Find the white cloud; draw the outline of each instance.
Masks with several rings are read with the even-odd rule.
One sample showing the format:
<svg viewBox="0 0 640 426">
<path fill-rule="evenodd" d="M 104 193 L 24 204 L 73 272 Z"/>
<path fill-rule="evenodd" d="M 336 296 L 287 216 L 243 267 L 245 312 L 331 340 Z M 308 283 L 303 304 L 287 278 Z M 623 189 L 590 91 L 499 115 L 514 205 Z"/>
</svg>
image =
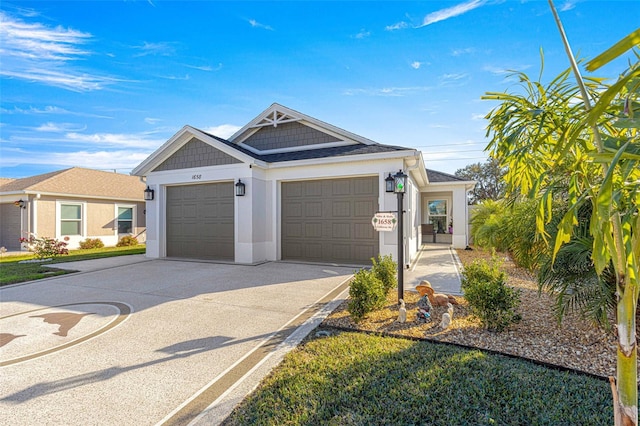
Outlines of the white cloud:
<svg viewBox="0 0 640 426">
<path fill-rule="evenodd" d="M 418 93 L 427 91 L 431 89 L 431 87 L 425 86 L 412 86 L 410 87 L 397 87 L 375 88 L 363 88 L 349 89 L 345 90 L 344 94 L 349 96 L 358 95 L 381 96 L 398 97 L 412 95 Z"/>
<path fill-rule="evenodd" d="M 459 4 L 451 7 L 439 10 L 428 14 L 425 17 L 422 24 L 418 27 L 423 27 L 461 15 L 479 7 L 483 6 L 486 2 L 486 0 L 471 0 L 464 3 Z"/>
<path fill-rule="evenodd" d="M 230 124 L 223 124 L 221 125 L 208 127 L 201 129 L 205 132 L 218 137 L 225 139 L 231 136 L 239 130 L 241 129 L 241 126 L 234 125 Z"/>
<path fill-rule="evenodd" d="M 251 26 L 255 28 L 266 29 L 264 30 L 274 31 L 274 30 L 271 26 L 263 24 L 258 22 L 254 19 L 249 19 L 248 21 Z"/>
<path fill-rule="evenodd" d="M 87 134 L 75 132 L 70 132 L 65 135 L 66 141 L 76 143 L 92 144 L 98 147 L 105 147 L 114 146 L 130 148 L 155 148 L 167 141 L 164 139 L 151 139 L 149 133 L 117 134 L 113 133 L 101 133 Z"/>
<path fill-rule="evenodd" d="M 150 55 L 159 56 L 170 56 L 175 55 L 176 51 L 175 43 L 167 42 L 163 42 L 151 43 L 146 41 L 140 46 L 133 46 L 133 48 L 140 51 L 140 53 L 136 54 L 135 57 L 141 57 Z"/>
<path fill-rule="evenodd" d="M 149 124 L 154 125 L 162 121 L 161 119 L 155 118 L 147 117 L 144 119 L 145 123 Z"/>
<path fill-rule="evenodd" d="M 211 71 L 218 71 L 222 69 L 223 65 L 222 63 L 218 63 L 215 67 L 208 65 L 201 66 L 191 65 L 186 64 L 185 66 L 189 68 L 195 69 L 197 70 L 210 72 Z"/>
<path fill-rule="evenodd" d="M 353 36 L 353 38 L 359 39 L 363 39 L 370 36 L 371 34 L 371 32 L 364 30 L 366 29 L 361 29 L 360 32 Z"/>
<path fill-rule="evenodd" d="M 485 65 L 482 69 L 495 75 L 502 75 L 511 74 L 518 71 L 523 71 L 531 67 L 530 65 L 521 65 L 513 67 L 500 67 L 492 65 Z"/>
<path fill-rule="evenodd" d="M 459 49 L 454 49 L 451 54 L 453 55 L 451 56 L 460 56 L 466 54 L 471 54 L 476 52 L 476 49 L 474 48 L 461 48 Z"/>
<path fill-rule="evenodd" d="M 53 86 L 77 92 L 83 92 L 102 89 L 106 86 L 118 82 L 118 79 L 94 73 L 90 70 L 82 70 L 74 67 L 73 62 L 87 57 L 93 53 L 80 47 L 93 39 L 91 34 L 59 26 L 54 28 L 38 23 L 26 22 L 0 11 L 0 38 L 3 42 L 0 46 L 0 54 L 3 58 L 0 70 L 0 76 Z"/>
<path fill-rule="evenodd" d="M 411 63 L 411 67 L 415 69 L 419 69 L 421 67 L 422 63 L 418 61 L 413 61 L 415 62 Z"/>
<path fill-rule="evenodd" d="M 43 165 L 61 167 L 59 168 L 78 166 L 89 168 L 105 170 L 130 170 L 134 168 L 143 161 L 150 155 L 151 151 L 142 151 L 134 152 L 127 150 L 108 151 L 104 150 L 92 152 L 86 150 L 70 152 L 33 152 L 21 150 L 11 150 L 10 152 L 4 151 L 3 160 L 4 167 L 12 167 L 24 165 Z"/>
<path fill-rule="evenodd" d="M 484 120 L 486 115 L 486 114 L 477 113 L 473 113 L 471 119 L 472 117 L 472 120 L 476 121 L 480 120 Z"/>
<path fill-rule="evenodd" d="M 394 31 L 409 28 L 410 25 L 406 22 L 402 21 L 395 24 L 387 26 L 385 28 L 386 31 Z"/>
<path fill-rule="evenodd" d="M 558 10 L 562 12 L 570 10 L 574 8 L 578 2 L 578 0 L 568 0 L 561 4 Z"/>
<path fill-rule="evenodd" d="M 69 123 L 60 123 L 48 122 L 41 125 L 34 129 L 35 131 L 40 132 L 58 133 L 71 132 L 76 132 L 85 130 L 87 126 L 80 126 L 75 124 Z"/>
</svg>

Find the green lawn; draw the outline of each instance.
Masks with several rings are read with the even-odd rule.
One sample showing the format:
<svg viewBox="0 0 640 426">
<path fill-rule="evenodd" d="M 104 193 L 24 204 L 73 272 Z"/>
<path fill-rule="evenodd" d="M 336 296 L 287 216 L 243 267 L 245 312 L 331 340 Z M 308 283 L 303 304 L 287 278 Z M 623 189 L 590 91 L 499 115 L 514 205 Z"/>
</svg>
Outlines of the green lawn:
<svg viewBox="0 0 640 426">
<path fill-rule="evenodd" d="M 17 256 L 5 256 L 0 259 L 0 286 L 70 273 L 73 271 L 58 270 L 47 267 L 60 263 L 109 257 L 136 254 L 144 254 L 146 249 L 144 245 L 124 247 L 107 247 L 98 249 L 80 250 L 70 250 L 69 254 L 59 256 L 50 261 L 41 263 L 19 263 L 20 261 L 34 259 L 34 254 L 28 254 Z"/>
<path fill-rule="evenodd" d="M 612 423 L 613 415 L 609 383 L 592 377 L 546 368 L 526 361 L 447 345 L 345 332 L 329 337 L 309 341 L 289 354 L 282 363 L 249 398 L 244 401 L 223 424 L 228 425 L 428 425 L 602 425 Z"/>
</svg>

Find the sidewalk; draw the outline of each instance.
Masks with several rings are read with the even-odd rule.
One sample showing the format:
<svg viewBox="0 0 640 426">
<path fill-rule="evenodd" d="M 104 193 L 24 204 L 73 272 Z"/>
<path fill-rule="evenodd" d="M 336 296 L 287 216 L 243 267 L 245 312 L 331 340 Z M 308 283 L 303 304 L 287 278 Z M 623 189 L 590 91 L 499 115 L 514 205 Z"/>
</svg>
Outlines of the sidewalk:
<svg viewBox="0 0 640 426">
<path fill-rule="evenodd" d="M 405 290 L 414 291 L 416 287 L 423 280 L 429 281 L 432 287 L 439 293 L 458 295 L 462 295 L 460 277 L 461 263 L 454 249 L 445 244 L 423 244 L 417 260 L 413 263 L 411 268 L 405 271 L 405 275 L 404 286 Z"/>
</svg>

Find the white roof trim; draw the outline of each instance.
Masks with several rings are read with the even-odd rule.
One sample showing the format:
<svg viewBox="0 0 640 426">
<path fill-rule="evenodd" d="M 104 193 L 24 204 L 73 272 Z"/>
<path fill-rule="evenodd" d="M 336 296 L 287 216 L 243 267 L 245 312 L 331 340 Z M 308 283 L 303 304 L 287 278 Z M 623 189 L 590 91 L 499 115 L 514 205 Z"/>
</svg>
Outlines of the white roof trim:
<svg viewBox="0 0 640 426">
<path fill-rule="evenodd" d="M 294 152 L 336 147 L 356 145 L 356 143 L 347 141 L 339 141 L 335 142 L 329 143 L 310 145 L 300 146 L 293 147 L 264 150 L 260 151 L 255 148 L 250 146 L 243 143 L 236 144 L 237 145 L 254 153 L 258 155 L 265 155 L 281 153 Z"/>
<path fill-rule="evenodd" d="M 246 135 L 243 134 L 251 129 L 261 128 L 265 126 L 264 121 L 278 113 L 282 114 L 288 118 L 280 122 L 303 121 L 305 125 L 309 125 L 317 130 L 330 134 L 340 139 L 348 140 L 367 145 L 373 145 L 378 143 L 322 121 L 286 107 L 275 102 L 268 108 L 247 124 L 227 139 L 231 142 L 238 144 L 244 141 L 256 131 L 251 132 Z"/>
<path fill-rule="evenodd" d="M 312 165 L 320 165 L 351 162 L 372 161 L 387 160 L 397 158 L 415 158 L 414 150 L 405 150 L 400 151 L 377 153 L 352 155 L 336 156 L 298 160 L 284 161 L 268 164 L 268 169 L 274 169 L 292 167 L 296 167 Z"/>
<path fill-rule="evenodd" d="M 151 172 L 152 170 L 166 160 L 194 137 L 231 156 L 245 163 L 252 163 L 258 165 L 264 165 L 264 162 L 255 159 L 248 155 L 228 146 L 207 134 L 190 126 L 186 125 L 133 170 L 130 175 L 139 176 L 144 176 Z"/>
</svg>

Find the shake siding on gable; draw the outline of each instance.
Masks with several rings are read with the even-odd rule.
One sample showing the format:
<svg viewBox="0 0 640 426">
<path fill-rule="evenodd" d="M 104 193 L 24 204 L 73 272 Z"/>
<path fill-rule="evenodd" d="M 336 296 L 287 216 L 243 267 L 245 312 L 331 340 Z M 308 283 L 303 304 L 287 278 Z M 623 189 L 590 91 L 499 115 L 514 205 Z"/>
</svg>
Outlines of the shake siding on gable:
<svg viewBox="0 0 640 426">
<path fill-rule="evenodd" d="M 184 145 L 166 160 L 152 171 L 162 171 L 184 169 L 210 166 L 232 164 L 241 163 L 241 161 L 195 138 L 193 138 Z"/>
<path fill-rule="evenodd" d="M 276 127 L 268 126 L 262 128 L 243 142 L 244 144 L 261 151 L 323 144 L 326 143 L 340 142 L 341 140 L 328 134 L 319 131 L 297 122 L 280 124 Z"/>
</svg>

